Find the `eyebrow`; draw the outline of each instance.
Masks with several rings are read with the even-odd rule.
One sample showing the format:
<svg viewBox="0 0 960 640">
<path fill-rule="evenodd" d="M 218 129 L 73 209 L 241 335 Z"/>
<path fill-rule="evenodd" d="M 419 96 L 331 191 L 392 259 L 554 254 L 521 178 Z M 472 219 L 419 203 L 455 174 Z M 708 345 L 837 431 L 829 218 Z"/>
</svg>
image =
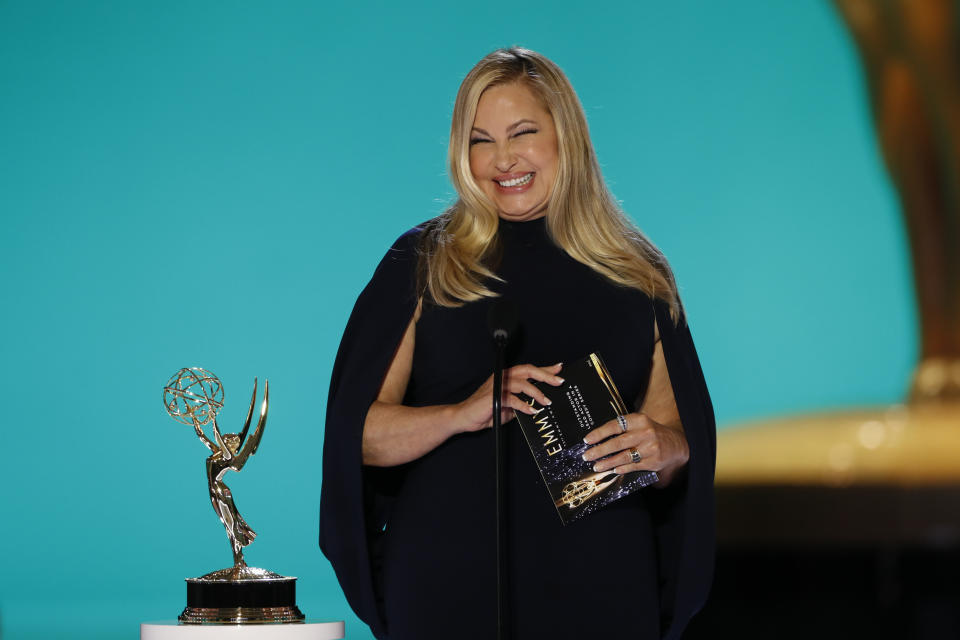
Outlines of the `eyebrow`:
<svg viewBox="0 0 960 640">
<path fill-rule="evenodd" d="M 530 124 L 537 125 L 536 121 L 529 119 L 522 119 L 510 125 L 507 129 L 508 132 L 518 127 L 523 124 Z M 481 128 L 477 127 L 472 127 L 472 131 L 480 133 L 489 137 L 494 137 L 485 130 Z"/>
</svg>

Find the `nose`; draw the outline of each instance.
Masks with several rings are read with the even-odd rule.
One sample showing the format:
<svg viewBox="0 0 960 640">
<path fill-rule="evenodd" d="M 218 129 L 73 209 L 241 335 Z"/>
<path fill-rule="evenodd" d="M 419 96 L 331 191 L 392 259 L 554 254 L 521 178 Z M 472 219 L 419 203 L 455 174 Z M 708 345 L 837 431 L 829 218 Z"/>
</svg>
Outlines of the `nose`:
<svg viewBox="0 0 960 640">
<path fill-rule="evenodd" d="M 494 165 L 497 170 L 502 173 L 507 173 L 515 166 L 517 161 L 515 154 L 512 153 L 508 145 L 498 145 L 497 151 L 494 160 Z"/>
</svg>

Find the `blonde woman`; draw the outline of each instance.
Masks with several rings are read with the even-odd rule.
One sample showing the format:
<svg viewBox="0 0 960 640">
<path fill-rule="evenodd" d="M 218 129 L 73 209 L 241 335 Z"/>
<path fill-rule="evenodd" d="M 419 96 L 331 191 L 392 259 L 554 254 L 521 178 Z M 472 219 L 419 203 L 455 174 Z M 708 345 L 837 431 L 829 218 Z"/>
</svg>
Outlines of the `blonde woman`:
<svg viewBox="0 0 960 640">
<path fill-rule="evenodd" d="M 444 214 L 404 234 L 390 249 L 357 302 L 345 332 L 332 376 L 325 436 L 320 545 L 332 563 L 351 606 L 379 639 L 492 638 L 496 633 L 496 603 L 491 356 L 485 320 L 490 304 L 500 296 L 516 302 L 523 327 L 508 351 L 503 400 L 507 485 L 508 634 L 514 638 L 677 638 L 706 598 L 713 567 L 712 487 L 716 431 L 711 404 L 669 266 L 661 253 L 624 215 L 607 190 L 592 147 L 583 110 L 567 78 L 551 60 L 527 49 L 497 49 L 478 63 L 462 82 L 453 111 L 448 167 L 459 198 Z M 561 385 L 564 363 L 592 352 L 600 352 L 624 396 L 633 401 L 636 411 L 589 432 L 587 458 L 598 472 L 658 471 L 661 483 L 616 501 L 564 528 L 521 433 L 511 419 L 514 412 L 534 411 L 515 395 L 522 392 L 546 404 L 551 400 L 530 381 Z"/>
</svg>

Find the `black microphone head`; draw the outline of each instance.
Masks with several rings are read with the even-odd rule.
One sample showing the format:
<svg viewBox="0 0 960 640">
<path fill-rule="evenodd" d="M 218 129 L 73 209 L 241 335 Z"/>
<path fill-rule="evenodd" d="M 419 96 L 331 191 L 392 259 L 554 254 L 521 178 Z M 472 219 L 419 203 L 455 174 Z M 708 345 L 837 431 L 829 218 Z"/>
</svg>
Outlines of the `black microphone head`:
<svg viewBox="0 0 960 640">
<path fill-rule="evenodd" d="M 513 301 L 501 298 L 498 298 L 493 301 L 488 311 L 488 326 L 491 334 L 494 340 L 506 342 L 514 333 L 518 325 L 519 313 L 517 306 Z"/>
</svg>

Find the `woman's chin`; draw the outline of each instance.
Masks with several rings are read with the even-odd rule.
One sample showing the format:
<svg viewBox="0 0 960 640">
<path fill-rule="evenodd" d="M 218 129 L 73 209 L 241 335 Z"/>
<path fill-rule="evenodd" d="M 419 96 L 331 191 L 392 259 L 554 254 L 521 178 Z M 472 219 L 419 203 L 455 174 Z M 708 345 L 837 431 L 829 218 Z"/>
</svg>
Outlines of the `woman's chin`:
<svg viewBox="0 0 960 640">
<path fill-rule="evenodd" d="M 522 210 L 499 210 L 499 217 L 504 220 L 518 222 L 532 220 L 546 216 L 546 207 L 537 207 L 532 209 Z"/>
</svg>

